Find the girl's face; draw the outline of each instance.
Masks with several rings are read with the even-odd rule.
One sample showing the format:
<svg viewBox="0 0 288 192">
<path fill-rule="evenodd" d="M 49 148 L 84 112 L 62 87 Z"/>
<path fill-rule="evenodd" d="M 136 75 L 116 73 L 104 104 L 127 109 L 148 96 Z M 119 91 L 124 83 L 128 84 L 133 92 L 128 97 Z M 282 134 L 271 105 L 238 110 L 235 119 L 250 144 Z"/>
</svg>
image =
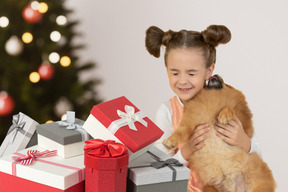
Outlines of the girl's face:
<svg viewBox="0 0 288 192">
<path fill-rule="evenodd" d="M 213 72 L 214 68 L 214 63 L 208 68 L 205 67 L 205 60 L 200 51 L 195 49 L 182 49 L 174 49 L 169 52 L 167 56 L 167 67 L 166 65 L 169 81 L 170 87 L 177 95 L 183 103 L 194 97 L 203 88 L 205 81 L 209 79 Z"/>
</svg>

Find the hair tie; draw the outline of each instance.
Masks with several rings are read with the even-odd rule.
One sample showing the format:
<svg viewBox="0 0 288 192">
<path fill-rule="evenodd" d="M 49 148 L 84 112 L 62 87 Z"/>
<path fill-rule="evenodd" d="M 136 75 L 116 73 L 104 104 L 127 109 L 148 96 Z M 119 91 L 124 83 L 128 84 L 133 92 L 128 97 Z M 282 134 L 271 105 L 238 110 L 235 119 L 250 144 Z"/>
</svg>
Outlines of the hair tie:
<svg viewBox="0 0 288 192">
<path fill-rule="evenodd" d="M 174 33 L 176 33 L 174 31 L 170 30 L 165 32 L 164 33 L 162 39 L 162 44 L 165 46 L 167 46 L 172 38 Z"/>
</svg>

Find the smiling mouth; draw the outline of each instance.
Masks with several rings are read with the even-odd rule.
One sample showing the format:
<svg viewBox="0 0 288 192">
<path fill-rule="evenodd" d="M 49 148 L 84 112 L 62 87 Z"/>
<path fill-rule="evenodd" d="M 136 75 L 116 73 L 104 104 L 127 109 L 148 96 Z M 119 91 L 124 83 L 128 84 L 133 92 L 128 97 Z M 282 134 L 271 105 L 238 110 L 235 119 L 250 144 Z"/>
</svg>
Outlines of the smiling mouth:
<svg viewBox="0 0 288 192">
<path fill-rule="evenodd" d="M 191 90 L 193 88 L 178 88 L 180 91 L 181 92 L 185 93 Z"/>
</svg>

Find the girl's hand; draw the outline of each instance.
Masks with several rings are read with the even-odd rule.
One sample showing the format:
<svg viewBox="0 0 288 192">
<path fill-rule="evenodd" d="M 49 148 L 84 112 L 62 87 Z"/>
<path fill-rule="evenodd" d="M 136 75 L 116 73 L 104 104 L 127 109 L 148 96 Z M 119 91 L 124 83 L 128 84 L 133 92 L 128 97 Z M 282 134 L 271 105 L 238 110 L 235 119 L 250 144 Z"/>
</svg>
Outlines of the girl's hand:
<svg viewBox="0 0 288 192">
<path fill-rule="evenodd" d="M 225 142 L 233 146 L 237 146 L 243 149 L 247 152 L 249 152 L 251 147 L 251 140 L 245 132 L 243 128 L 242 124 L 238 118 L 235 119 L 237 120 L 233 120 L 224 125 L 225 124 L 217 123 L 215 124 L 216 134 L 219 137 Z"/>
<path fill-rule="evenodd" d="M 182 146 L 181 151 L 183 158 L 187 160 L 188 161 L 191 155 L 192 155 L 198 150 L 199 150 L 204 147 L 205 143 L 204 140 L 205 140 L 209 137 L 208 133 L 210 129 L 209 125 L 207 124 L 202 124 L 200 125 L 199 125 L 193 130 L 192 135 L 188 141 Z"/>
</svg>

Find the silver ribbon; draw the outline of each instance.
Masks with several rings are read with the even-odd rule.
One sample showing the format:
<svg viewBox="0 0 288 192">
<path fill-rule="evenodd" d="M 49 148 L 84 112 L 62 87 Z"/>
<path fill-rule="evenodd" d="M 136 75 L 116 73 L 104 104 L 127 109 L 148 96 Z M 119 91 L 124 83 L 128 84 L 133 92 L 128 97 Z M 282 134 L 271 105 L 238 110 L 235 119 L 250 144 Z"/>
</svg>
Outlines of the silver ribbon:
<svg viewBox="0 0 288 192">
<path fill-rule="evenodd" d="M 158 162 L 153 162 L 149 165 L 145 165 L 139 166 L 129 167 L 129 169 L 140 168 L 148 167 L 152 167 L 158 169 L 162 168 L 167 166 L 168 167 L 172 170 L 173 174 L 172 175 L 172 181 L 176 181 L 176 176 L 177 172 L 175 168 L 172 166 L 175 166 L 180 167 L 184 165 L 177 160 L 173 158 L 170 158 L 164 161 L 160 159 L 157 155 L 153 154 L 151 151 L 147 151 L 147 153 L 151 155 L 151 157 L 157 161 Z M 130 171 L 128 171 L 128 179 L 129 177 Z"/>
<path fill-rule="evenodd" d="M 13 144 L 14 141 L 18 132 L 19 132 L 24 135 L 25 135 L 30 138 L 32 137 L 32 134 L 29 133 L 24 130 L 24 127 L 26 122 L 21 122 L 23 118 L 23 116 L 21 120 L 20 119 L 20 114 L 16 114 L 18 115 L 13 115 L 12 122 L 12 124 L 8 131 L 7 135 L 11 133 L 12 134 L 10 138 L 9 143 Z"/>
<path fill-rule="evenodd" d="M 164 161 L 160 161 L 162 160 L 155 162 L 154 162 L 150 165 L 153 165 L 151 166 L 157 169 L 162 168 L 168 166 L 183 166 L 183 164 L 182 164 L 177 160 L 173 158 L 171 158 Z"/>
<path fill-rule="evenodd" d="M 18 113 L 20 114 L 14 115 L 13 114 L 12 120 L 12 124 L 9 129 L 7 133 L 7 135 L 11 133 L 11 135 L 7 144 L 2 152 L 1 154 L 0 152 L 0 156 L 1 158 L 7 149 L 9 145 L 13 145 L 14 142 L 17 134 L 18 132 L 22 134 L 26 137 L 31 138 L 32 136 L 32 134 L 24 130 L 25 124 L 27 122 L 22 122 L 23 118 L 24 118 L 24 114 Z"/>
<path fill-rule="evenodd" d="M 177 171 L 176 170 L 173 166 L 175 166 L 179 167 L 184 165 L 182 164 L 177 160 L 173 158 L 168 159 L 164 161 L 161 160 L 158 156 L 154 154 L 150 151 L 147 151 L 147 153 L 148 153 L 156 160 L 158 161 L 156 162 L 154 162 L 150 165 L 153 167 L 158 169 L 161 168 L 168 166 L 172 171 L 173 173 L 172 177 L 172 181 L 176 181 L 176 175 Z"/>
<path fill-rule="evenodd" d="M 89 139 L 89 135 L 88 134 L 81 125 L 75 123 L 75 112 L 69 111 L 67 111 L 67 122 L 63 121 L 54 122 L 56 123 L 61 127 L 66 127 L 67 130 L 74 130 L 80 133 L 81 135 L 82 141 L 85 141 Z"/>
<path fill-rule="evenodd" d="M 148 123 L 143 119 L 143 118 L 147 117 L 140 111 L 139 110 L 136 114 L 135 112 L 135 108 L 131 106 L 125 105 L 124 110 L 125 108 L 125 112 L 120 111 L 122 110 L 117 110 L 117 113 L 120 118 L 120 119 L 114 121 L 109 125 L 108 130 L 113 134 L 114 134 L 122 127 L 128 125 L 131 130 L 138 131 L 134 123 L 137 121 L 139 122 L 146 127 Z"/>
</svg>

